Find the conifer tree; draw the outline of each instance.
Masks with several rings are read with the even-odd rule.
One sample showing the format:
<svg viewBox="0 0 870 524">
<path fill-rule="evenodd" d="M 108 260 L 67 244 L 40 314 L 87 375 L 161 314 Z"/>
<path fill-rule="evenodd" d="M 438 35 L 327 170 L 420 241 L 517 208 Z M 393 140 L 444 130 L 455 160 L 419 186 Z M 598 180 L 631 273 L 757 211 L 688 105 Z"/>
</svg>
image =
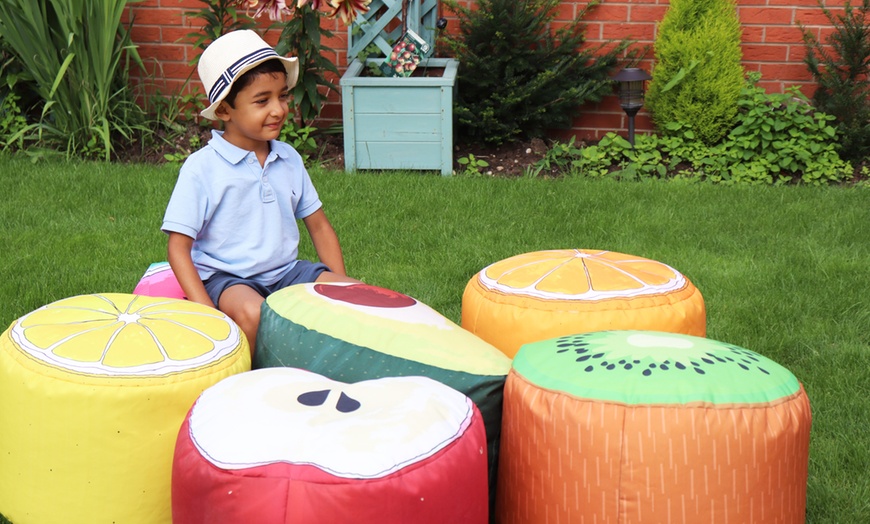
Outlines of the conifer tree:
<svg viewBox="0 0 870 524">
<path fill-rule="evenodd" d="M 585 25 L 582 19 L 598 2 L 594 0 L 584 8 L 574 21 L 554 31 L 551 27 L 561 0 L 479 0 L 474 10 L 460 6 L 454 1 L 445 2 L 458 15 L 460 26 L 459 35 L 444 37 L 461 65 L 457 79 L 458 93 L 454 111 L 458 138 L 491 144 L 500 144 L 530 137 L 542 137 L 547 130 L 569 127 L 580 106 L 586 101 L 598 101 L 613 90 L 609 76 L 630 42 L 623 41 L 616 44 L 585 47 Z"/>
<path fill-rule="evenodd" d="M 846 0 L 842 14 L 833 14 L 820 1 L 820 6 L 834 29 L 823 45 L 808 28 L 802 27 L 807 54 L 804 60 L 818 85 L 813 100 L 818 109 L 837 118 L 841 142 L 841 156 L 846 159 L 859 160 L 870 157 L 870 87 L 867 80 L 870 75 L 870 0 L 864 0 L 856 7 Z"/>
<path fill-rule="evenodd" d="M 733 128 L 738 108 L 737 102 L 745 81 L 740 47 L 741 30 L 734 0 L 671 0 L 669 8 L 659 26 L 654 48 L 656 61 L 646 99 L 646 106 L 659 130 L 667 134 L 667 124 L 676 122 L 690 126 L 698 139 L 710 146 L 719 141 Z"/>
</svg>

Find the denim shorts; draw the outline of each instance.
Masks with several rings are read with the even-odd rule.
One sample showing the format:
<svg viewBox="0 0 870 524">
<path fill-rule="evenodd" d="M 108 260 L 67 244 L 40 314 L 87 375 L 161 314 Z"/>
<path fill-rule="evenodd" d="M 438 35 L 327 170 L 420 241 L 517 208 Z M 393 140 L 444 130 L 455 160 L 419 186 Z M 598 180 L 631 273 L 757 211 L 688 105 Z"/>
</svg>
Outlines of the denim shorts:
<svg viewBox="0 0 870 524">
<path fill-rule="evenodd" d="M 314 282 L 320 274 L 330 269 L 324 264 L 312 262 L 305 260 L 298 260 L 294 267 L 283 277 L 272 285 L 265 285 L 249 279 L 241 278 L 226 272 L 217 272 L 203 282 L 207 292 L 213 303 L 219 307 L 219 299 L 222 293 L 229 287 L 240 284 L 248 286 L 265 298 L 274 292 L 294 284 Z"/>
</svg>

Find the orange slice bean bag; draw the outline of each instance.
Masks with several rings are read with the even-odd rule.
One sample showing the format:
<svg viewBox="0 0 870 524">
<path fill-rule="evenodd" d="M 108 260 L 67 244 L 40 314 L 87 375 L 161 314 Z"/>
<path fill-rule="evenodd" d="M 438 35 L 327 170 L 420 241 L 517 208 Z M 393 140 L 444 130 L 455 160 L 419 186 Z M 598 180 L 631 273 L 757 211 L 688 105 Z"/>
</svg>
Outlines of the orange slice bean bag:
<svg viewBox="0 0 870 524">
<path fill-rule="evenodd" d="M 501 350 L 512 358 L 523 344 L 570 334 L 595 331 L 632 329 L 665 331 L 700 336 L 706 335 L 706 314 L 702 294 L 683 274 L 663 263 L 635 256 L 607 251 L 570 249 L 533 252 L 512 257 L 490 265 L 474 276 L 467 285 L 462 298 L 461 325 Z"/>
<path fill-rule="evenodd" d="M 525 345 L 516 355 L 505 388 L 496 518 L 500 524 L 531 524 L 559 522 L 640 523 L 804 523 L 811 414 L 808 397 L 798 380 L 784 367 L 748 349 L 699 337 L 650 331 L 608 331 L 569 336 Z"/>
<path fill-rule="evenodd" d="M 218 310 L 183 300 L 119 294 L 74 296 L 45 306 L 18 319 L 0 338 L 0 507 L 0 513 L 16 524 L 122 522 L 126 524 L 170 522 L 171 515 L 171 472 L 175 438 L 188 410 L 200 393 L 223 378 L 250 369 L 250 350 L 238 327 Z"/>
</svg>

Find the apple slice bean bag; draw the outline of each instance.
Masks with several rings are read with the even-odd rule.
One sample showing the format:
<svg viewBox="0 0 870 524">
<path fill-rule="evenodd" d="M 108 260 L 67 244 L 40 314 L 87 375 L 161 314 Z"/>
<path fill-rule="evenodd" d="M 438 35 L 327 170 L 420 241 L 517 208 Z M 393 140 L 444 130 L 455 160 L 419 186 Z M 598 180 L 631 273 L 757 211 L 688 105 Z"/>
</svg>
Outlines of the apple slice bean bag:
<svg viewBox="0 0 870 524">
<path fill-rule="evenodd" d="M 485 433 L 479 411 L 465 395 L 426 377 L 385 378 L 346 384 L 295 368 L 266 368 L 230 377 L 205 391 L 192 408 L 179 433 L 173 468 L 172 488 L 173 524 L 304 524 L 327 523 L 386 524 L 486 524 L 488 516 L 487 470 Z"/>
</svg>

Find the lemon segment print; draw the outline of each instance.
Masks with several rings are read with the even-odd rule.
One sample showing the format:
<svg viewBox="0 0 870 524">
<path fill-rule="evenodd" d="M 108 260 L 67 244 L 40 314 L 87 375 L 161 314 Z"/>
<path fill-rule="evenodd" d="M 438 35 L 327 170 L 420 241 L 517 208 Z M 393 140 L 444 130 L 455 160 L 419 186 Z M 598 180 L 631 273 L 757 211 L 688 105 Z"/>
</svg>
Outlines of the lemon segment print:
<svg viewBox="0 0 870 524">
<path fill-rule="evenodd" d="M 506 293 L 553 300 L 597 300 L 620 297 L 634 297 L 667 293 L 681 289 L 686 286 L 686 278 L 676 270 L 662 263 L 630 255 L 605 251 L 575 249 L 534 252 L 498 262 L 484 269 L 480 274 L 480 281 L 486 288 Z"/>
<path fill-rule="evenodd" d="M 198 395 L 223 378 L 250 370 L 250 353 L 246 339 L 232 320 L 213 308 L 183 300 L 116 293 L 87 295 L 63 299 L 42 307 L 18 319 L 0 337 L 0 461 L 0 511 L 12 522 L 63 522 L 67 524 L 91 524 L 95 522 L 122 522 L 129 524 L 171 522 L 170 489 L 172 456 L 178 428 Z"/>
<path fill-rule="evenodd" d="M 110 376 L 160 376 L 194 369 L 218 361 L 238 348 L 241 336 L 238 327 L 221 312 L 195 303 L 171 299 L 122 294 L 105 294 L 73 297 L 47 305 L 23 317 L 11 329 L 10 336 L 21 349 L 30 356 L 48 365 L 83 374 Z"/>
</svg>

